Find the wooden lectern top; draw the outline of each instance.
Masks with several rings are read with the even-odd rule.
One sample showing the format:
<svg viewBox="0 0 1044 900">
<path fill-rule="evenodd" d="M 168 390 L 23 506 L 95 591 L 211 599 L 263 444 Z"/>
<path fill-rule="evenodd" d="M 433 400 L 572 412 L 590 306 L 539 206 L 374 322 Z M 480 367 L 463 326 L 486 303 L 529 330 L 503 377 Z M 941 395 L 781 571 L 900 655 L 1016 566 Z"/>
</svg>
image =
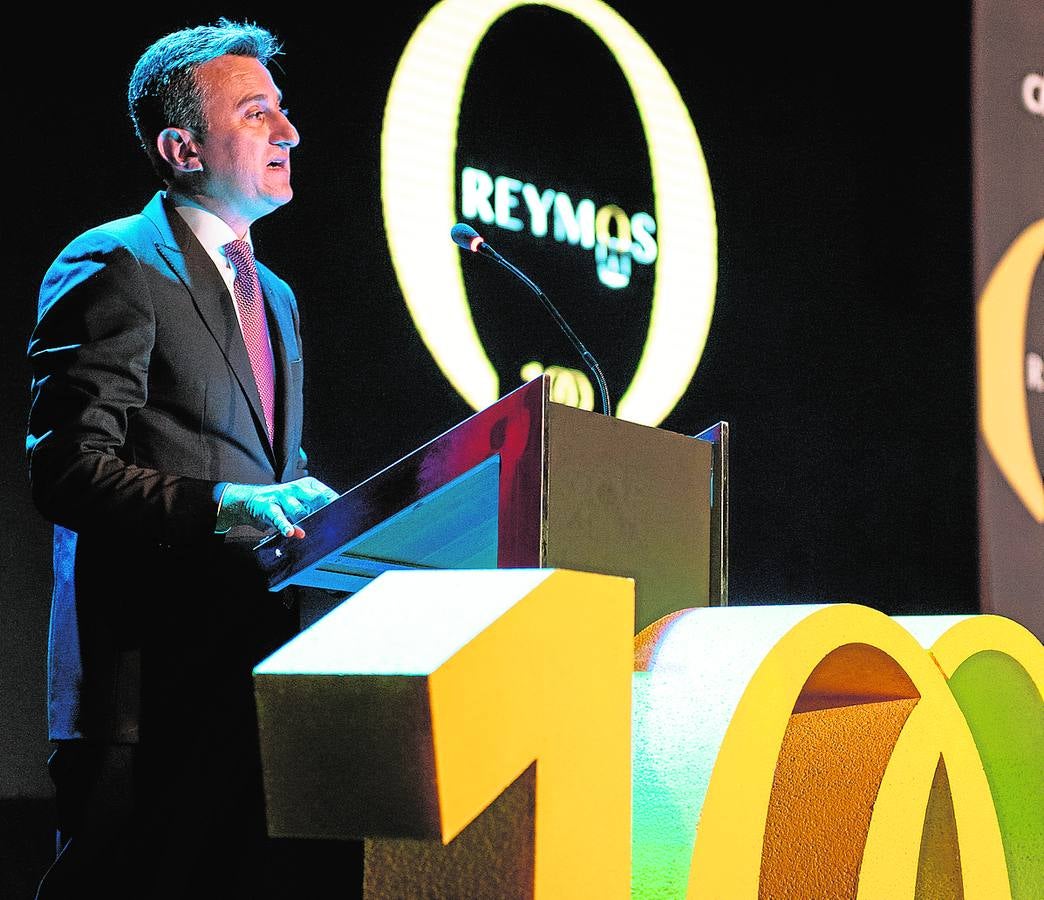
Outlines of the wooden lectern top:
<svg viewBox="0 0 1044 900">
<path fill-rule="evenodd" d="M 353 593 L 384 571 L 400 568 L 564 568 L 630 577 L 636 579 L 636 630 L 678 609 L 727 603 L 727 423 L 719 423 L 695 438 L 556 403 L 550 399 L 550 377 L 542 374 L 367 479 L 300 521 L 308 536 L 300 541 L 275 534 L 258 543 L 253 552 L 271 591 L 295 584 Z"/>
</svg>

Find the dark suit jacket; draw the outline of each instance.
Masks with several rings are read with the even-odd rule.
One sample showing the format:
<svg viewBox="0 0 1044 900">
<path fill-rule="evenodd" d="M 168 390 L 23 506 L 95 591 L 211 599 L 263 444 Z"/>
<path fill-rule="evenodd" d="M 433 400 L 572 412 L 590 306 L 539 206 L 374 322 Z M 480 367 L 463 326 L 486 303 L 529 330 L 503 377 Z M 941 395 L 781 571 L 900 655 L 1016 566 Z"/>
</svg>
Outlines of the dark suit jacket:
<svg viewBox="0 0 1044 900">
<path fill-rule="evenodd" d="M 218 482 L 271 483 L 293 480 L 307 473 L 301 444 L 303 375 L 297 306 L 290 287 L 259 262 L 257 268 L 267 306 L 277 377 L 278 404 L 276 448 L 269 447 L 257 389 L 229 293 L 209 256 L 161 192 L 139 214 L 96 227 L 73 240 L 50 267 L 40 289 L 38 322 L 28 347 L 33 377 L 27 444 L 32 494 L 38 509 L 55 524 L 53 597 L 49 649 L 49 732 L 52 739 L 86 738 L 134 742 L 152 726 L 155 734 L 204 727 L 201 709 L 220 702 L 231 681 L 238 691 L 249 690 L 250 666 L 291 636 L 295 627 L 281 598 L 265 591 L 246 554 L 236 552 L 235 536 L 214 536 Z M 246 534 L 246 547 L 261 535 Z"/>
</svg>

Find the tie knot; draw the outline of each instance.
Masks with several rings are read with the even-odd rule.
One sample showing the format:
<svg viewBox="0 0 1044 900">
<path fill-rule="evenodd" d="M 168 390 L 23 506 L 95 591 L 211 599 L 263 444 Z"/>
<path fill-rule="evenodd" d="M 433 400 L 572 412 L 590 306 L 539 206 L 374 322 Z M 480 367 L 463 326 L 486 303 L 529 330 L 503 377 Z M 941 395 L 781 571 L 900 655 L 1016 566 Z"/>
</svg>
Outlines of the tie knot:
<svg viewBox="0 0 1044 900">
<path fill-rule="evenodd" d="M 253 263 L 253 257 L 251 245 L 245 240 L 237 239 L 224 244 L 223 247 L 227 258 L 233 263 L 237 270 L 245 268 L 250 269 Z"/>
</svg>

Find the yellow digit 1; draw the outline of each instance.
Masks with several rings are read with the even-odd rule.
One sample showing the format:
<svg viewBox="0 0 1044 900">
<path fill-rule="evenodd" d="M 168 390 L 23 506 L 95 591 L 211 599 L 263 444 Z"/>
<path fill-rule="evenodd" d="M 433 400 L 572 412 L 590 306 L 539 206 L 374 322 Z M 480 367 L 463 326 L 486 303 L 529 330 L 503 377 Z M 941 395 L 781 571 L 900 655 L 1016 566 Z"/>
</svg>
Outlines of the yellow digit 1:
<svg viewBox="0 0 1044 900">
<path fill-rule="evenodd" d="M 630 706 L 633 647 L 634 584 L 630 579 L 546 568 L 476 571 L 386 572 L 260 664 L 254 671 L 270 833 L 277 837 L 366 838 L 366 898 L 417 896 L 626 898 L 630 890 Z"/>
</svg>

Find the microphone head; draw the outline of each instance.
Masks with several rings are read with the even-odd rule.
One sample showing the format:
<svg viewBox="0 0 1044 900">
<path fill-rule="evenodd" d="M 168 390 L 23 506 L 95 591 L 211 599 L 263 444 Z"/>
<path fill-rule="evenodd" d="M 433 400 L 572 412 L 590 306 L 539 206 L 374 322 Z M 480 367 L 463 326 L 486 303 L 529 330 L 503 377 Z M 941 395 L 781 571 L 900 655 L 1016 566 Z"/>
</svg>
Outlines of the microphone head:
<svg viewBox="0 0 1044 900">
<path fill-rule="evenodd" d="M 484 239 L 471 226 L 464 223 L 456 223 L 451 230 L 451 237 L 456 244 L 464 249 L 476 252 L 480 244 L 484 243 Z"/>
</svg>

